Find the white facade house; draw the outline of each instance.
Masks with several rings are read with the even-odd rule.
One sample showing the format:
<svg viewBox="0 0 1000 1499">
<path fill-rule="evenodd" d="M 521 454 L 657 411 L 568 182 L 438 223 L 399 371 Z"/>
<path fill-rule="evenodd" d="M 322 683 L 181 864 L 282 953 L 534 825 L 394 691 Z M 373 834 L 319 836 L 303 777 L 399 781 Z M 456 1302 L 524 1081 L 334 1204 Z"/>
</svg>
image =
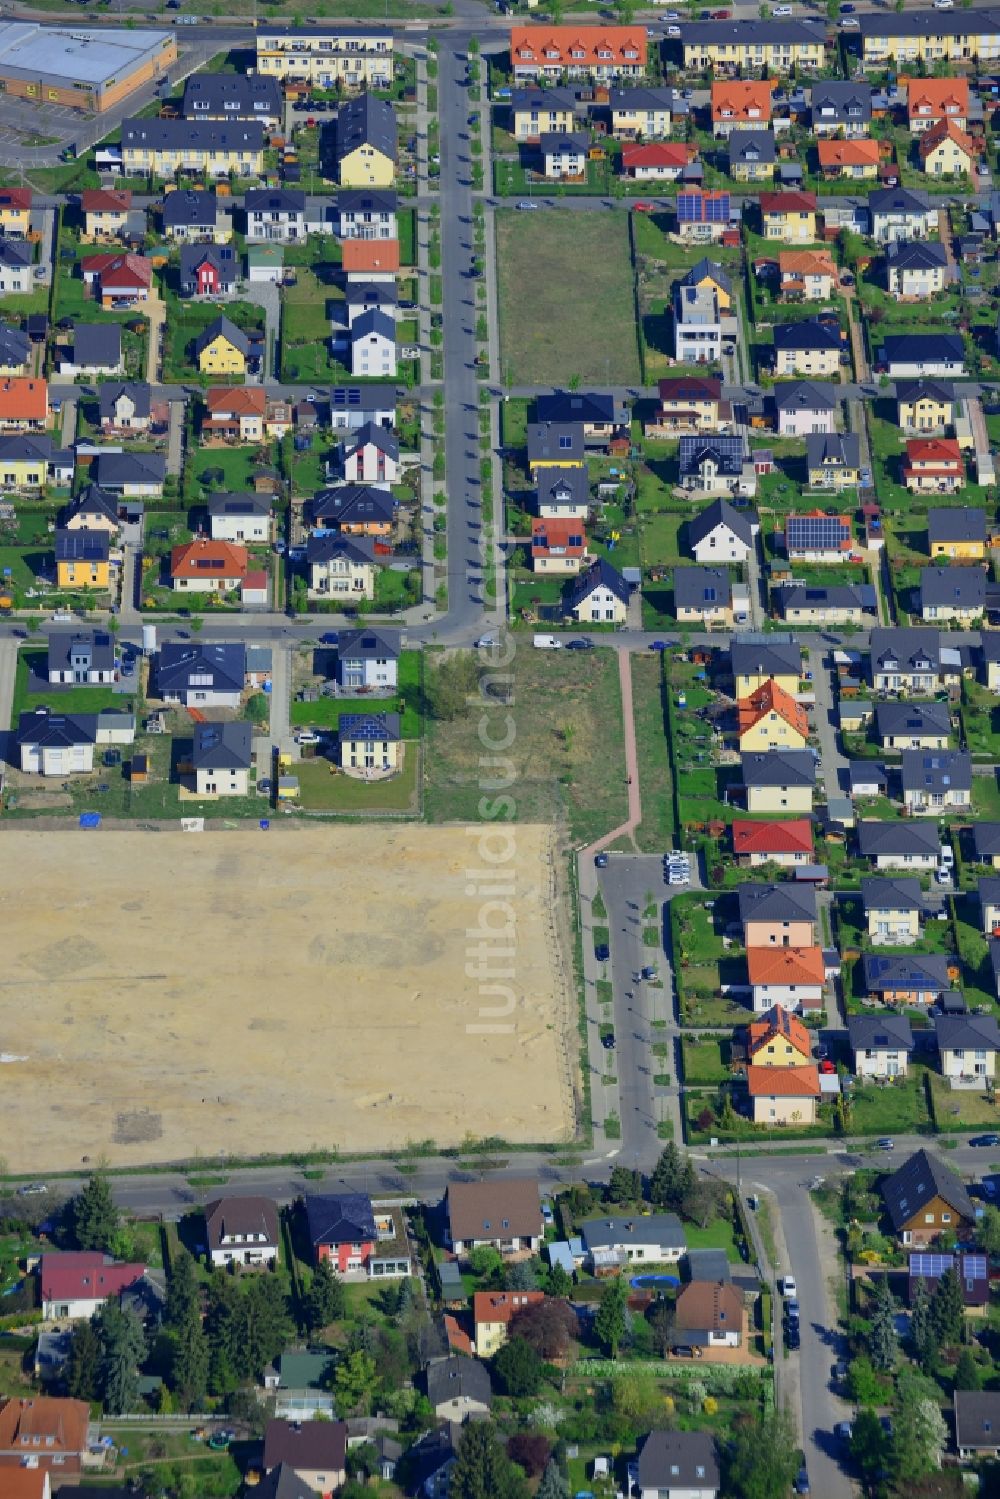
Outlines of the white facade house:
<svg viewBox="0 0 1000 1499">
<path fill-rule="evenodd" d="M 909 1018 L 902 1015 L 851 1015 L 848 1024 L 848 1034 L 854 1060 L 854 1069 L 857 1076 L 864 1078 L 890 1079 L 907 1076 L 909 1055 L 915 1048 Z"/>
<path fill-rule="evenodd" d="M 602 1218 L 583 1222 L 580 1226 L 580 1234 L 586 1258 L 594 1269 L 623 1265 L 677 1263 L 686 1251 L 686 1238 L 680 1221 L 675 1214 L 654 1214 L 646 1216 Z"/>
<path fill-rule="evenodd" d="M 397 370 L 397 353 L 395 321 L 380 309 L 372 309 L 355 318 L 350 330 L 351 373 L 356 377 L 395 377 Z"/>
<path fill-rule="evenodd" d="M 208 1259 L 213 1268 L 225 1268 L 231 1265 L 269 1267 L 277 1262 L 279 1250 L 279 1228 L 276 1208 L 271 1200 L 260 1197 L 216 1199 L 205 1205 L 205 1217 Z"/>
</svg>

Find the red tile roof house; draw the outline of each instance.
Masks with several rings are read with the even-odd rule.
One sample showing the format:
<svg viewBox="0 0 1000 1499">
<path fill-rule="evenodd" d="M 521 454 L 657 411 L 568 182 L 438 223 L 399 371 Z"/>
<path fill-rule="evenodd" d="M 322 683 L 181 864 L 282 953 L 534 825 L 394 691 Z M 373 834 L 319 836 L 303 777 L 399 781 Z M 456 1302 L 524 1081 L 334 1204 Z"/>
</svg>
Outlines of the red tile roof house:
<svg viewBox="0 0 1000 1499">
<path fill-rule="evenodd" d="M 40 1296 L 44 1320 L 87 1320 L 107 1301 L 135 1284 L 145 1274 L 146 1266 L 141 1263 L 120 1263 L 97 1251 L 42 1254 L 39 1266 Z"/>
<path fill-rule="evenodd" d="M 790 866 L 812 862 L 814 849 L 811 819 L 799 818 L 786 820 L 764 821 L 737 821 L 732 824 L 733 851 L 738 863 L 751 867 L 771 863 Z"/>
<path fill-rule="evenodd" d="M 458 1256 L 482 1245 L 491 1245 L 506 1254 L 538 1250 L 544 1233 L 537 1179 L 512 1179 L 452 1184 L 447 1188 L 445 1242 Z"/>
<path fill-rule="evenodd" d="M 695 158 L 697 151 L 685 143 L 650 143 L 624 146 L 621 153 L 621 174 L 634 180 L 677 180 L 686 166 Z"/>
<path fill-rule="evenodd" d="M 0 1474 L 7 1468 L 22 1468 L 28 1463 L 53 1471 L 63 1480 L 79 1476 L 89 1443 L 90 1407 L 82 1401 L 47 1397 L 33 1397 L 25 1399 L 13 1398 L 0 1403 Z M 4 1494 L 4 1480 L 0 1476 L 0 1494 Z"/>
<path fill-rule="evenodd" d="M 907 489 L 916 493 L 954 493 L 965 484 L 965 464 L 957 439 L 930 438 L 909 440 L 906 444 L 906 457 L 902 468 L 903 478 Z"/>
<path fill-rule="evenodd" d="M 587 555 L 587 538 L 581 520 L 538 517 L 532 520 L 531 556 L 533 572 L 562 576 L 579 574 Z"/>
<path fill-rule="evenodd" d="M 203 536 L 173 548 L 170 559 L 171 586 L 176 590 L 195 592 L 229 592 L 241 586 L 248 572 L 248 553 L 245 547 L 225 542 L 212 541 Z"/>
<path fill-rule="evenodd" d="M 150 295 L 152 275 L 152 264 L 147 258 L 129 253 L 104 253 L 85 257 L 81 263 L 81 269 L 85 285 L 90 288 L 91 296 L 106 309 L 122 309 L 147 301 Z"/>
</svg>

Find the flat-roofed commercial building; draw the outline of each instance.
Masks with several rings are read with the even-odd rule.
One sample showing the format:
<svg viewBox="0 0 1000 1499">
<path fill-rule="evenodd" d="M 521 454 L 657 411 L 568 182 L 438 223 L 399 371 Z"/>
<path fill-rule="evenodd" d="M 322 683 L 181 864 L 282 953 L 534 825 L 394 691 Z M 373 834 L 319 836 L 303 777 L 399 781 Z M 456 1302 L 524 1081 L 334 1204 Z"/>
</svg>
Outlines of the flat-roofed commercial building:
<svg viewBox="0 0 1000 1499">
<path fill-rule="evenodd" d="M 0 90 L 35 102 L 58 104 L 100 113 L 109 110 L 145 84 L 160 76 L 177 58 L 176 40 L 166 31 L 111 29 L 90 32 L 19 21 L 0 22 Z"/>
</svg>

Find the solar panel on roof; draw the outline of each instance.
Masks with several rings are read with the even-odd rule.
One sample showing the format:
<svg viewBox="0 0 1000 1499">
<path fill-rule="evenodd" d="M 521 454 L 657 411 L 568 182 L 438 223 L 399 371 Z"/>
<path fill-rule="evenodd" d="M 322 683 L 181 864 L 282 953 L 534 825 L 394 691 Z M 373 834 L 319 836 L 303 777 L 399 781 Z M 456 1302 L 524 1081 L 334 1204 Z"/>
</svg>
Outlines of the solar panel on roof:
<svg viewBox="0 0 1000 1499">
<path fill-rule="evenodd" d="M 910 1255 L 910 1274 L 915 1277 L 940 1278 L 946 1271 L 954 1267 L 954 1255 L 947 1253 L 923 1253 Z"/>
<path fill-rule="evenodd" d="M 786 534 L 789 545 L 802 546 L 820 549 L 838 549 L 847 534 L 847 528 L 838 517 L 816 516 L 789 516 L 786 521 Z"/>
</svg>

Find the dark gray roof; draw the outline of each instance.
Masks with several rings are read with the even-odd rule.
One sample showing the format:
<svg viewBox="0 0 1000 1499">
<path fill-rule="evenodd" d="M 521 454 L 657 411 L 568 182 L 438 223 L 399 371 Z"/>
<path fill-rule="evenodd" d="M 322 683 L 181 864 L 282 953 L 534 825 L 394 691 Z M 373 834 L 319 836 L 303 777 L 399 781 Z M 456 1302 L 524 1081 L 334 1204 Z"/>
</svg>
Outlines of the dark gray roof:
<svg viewBox="0 0 1000 1499">
<path fill-rule="evenodd" d="M 31 345 L 26 332 L 4 323 L 0 323 L 0 366 L 17 366 L 27 362 Z"/>
<path fill-rule="evenodd" d="M 747 753 L 741 754 L 742 785 L 747 786 L 767 787 L 784 786 L 814 786 L 816 779 L 816 762 L 809 750 L 785 750 Z"/>
<path fill-rule="evenodd" d="M 195 354 L 199 354 L 218 338 L 220 333 L 234 349 L 238 349 L 245 359 L 250 355 L 250 342 L 242 328 L 238 328 L 231 318 L 220 316 L 211 320 L 208 326 L 194 341 Z"/>
<path fill-rule="evenodd" d="M 928 363 L 933 361 L 963 364 L 965 356 L 965 347 L 961 335 L 942 333 L 886 335 L 882 341 L 882 360 L 888 365 L 895 364 Z"/>
<path fill-rule="evenodd" d="M 1000 1446 L 1000 1393 L 993 1392 L 956 1390 L 953 1396 L 957 1447 L 961 1449 L 982 1449 L 991 1451 Z M 926 20 L 930 18 L 917 16 L 914 20 Z M 1000 18 L 994 23 L 1000 30 Z M 904 17 L 893 17 L 900 21 Z"/>
<path fill-rule="evenodd" d="M 173 641 L 162 643 L 157 657 L 155 675 L 157 688 L 161 695 L 166 692 L 187 691 L 192 685 L 192 677 L 210 677 L 210 684 L 201 682 L 197 685 L 212 691 L 229 693 L 242 691 L 246 674 L 246 649 L 242 643 L 194 643 Z"/>
<path fill-rule="evenodd" d="M 492 1403 L 492 1388 L 490 1376 L 486 1366 L 474 1358 L 462 1356 L 433 1359 L 427 1367 L 426 1374 L 428 1399 L 433 1408 L 457 1398 L 473 1401 L 489 1408 Z"/>
<path fill-rule="evenodd" d="M 246 492 L 227 492 L 219 491 L 208 496 L 206 502 L 207 513 L 211 516 L 261 517 L 271 515 L 271 504 L 269 496 Z"/>
<path fill-rule="evenodd" d="M 535 400 L 535 414 L 537 423 L 568 424 L 582 423 L 601 424 L 611 424 L 622 419 L 625 414 L 613 395 L 590 391 L 566 391 L 556 390 L 548 394 L 541 394 Z"/>
<path fill-rule="evenodd" d="M 567 152 L 573 154 L 585 154 L 589 148 L 591 136 L 588 131 L 567 132 L 563 131 L 541 132 L 539 139 L 539 148 L 542 154 L 552 154 L 557 155 Z"/>
<path fill-rule="evenodd" d="M 331 412 L 335 414 L 345 411 L 374 412 L 394 410 L 396 402 L 396 387 L 380 383 L 348 386 L 332 387 L 329 392 Z"/>
<path fill-rule="evenodd" d="M 529 462 L 541 464 L 575 461 L 582 462 L 585 452 L 583 422 L 582 418 L 575 421 L 529 423 L 527 430 L 527 450 Z"/>
<path fill-rule="evenodd" d="M 990 876 L 985 876 L 978 881 L 978 893 L 981 906 L 1000 904 L 1000 877 Z"/>
<path fill-rule="evenodd" d="M 110 540 L 107 532 L 83 528 L 74 530 L 64 529 L 57 529 L 55 533 L 55 557 L 59 561 L 107 562 L 110 552 Z"/>
<path fill-rule="evenodd" d="M 281 1462 L 268 1473 L 260 1477 L 255 1493 L 258 1499 L 315 1499 L 315 1491 L 304 1482 L 289 1463 Z"/>
<path fill-rule="evenodd" d="M 774 677 L 794 675 L 799 677 L 802 667 L 801 647 L 797 640 L 766 642 L 760 642 L 737 636 L 732 639 L 730 646 L 730 662 L 733 676 L 754 675 Z"/>
<path fill-rule="evenodd" d="M 336 124 L 337 155 L 339 159 L 366 143 L 391 160 L 395 161 L 397 150 L 397 130 L 394 110 L 389 102 L 367 91 L 340 104 Z"/>
<path fill-rule="evenodd" d="M 948 971 L 950 959 L 945 955 L 935 954 L 898 955 L 866 953 L 863 958 L 863 972 L 866 992 L 879 993 L 903 990 L 918 990 L 944 992 L 948 990 L 951 982 Z"/>
<path fill-rule="evenodd" d="M 926 215 L 931 209 L 930 197 L 924 192 L 901 187 L 872 190 L 868 198 L 869 209 L 872 215 L 896 215 L 903 214 Z"/>
<path fill-rule="evenodd" d="M 351 326 L 350 339 L 355 343 L 366 337 L 376 335 L 389 342 L 395 343 L 396 335 L 396 326 L 394 318 L 377 307 L 372 307 L 357 317 Z"/>
<path fill-rule="evenodd" d="M 166 460 L 164 454 L 156 452 L 125 451 L 120 453 L 101 453 L 93 466 L 98 485 L 113 489 L 126 484 L 143 483 L 163 484 L 166 476 Z"/>
<path fill-rule="evenodd" d="M 345 484 L 325 489 L 315 494 L 311 506 L 313 521 L 341 524 L 375 523 L 392 523 L 399 504 L 391 492 L 372 486 L 357 484 Z"/>
<path fill-rule="evenodd" d="M 776 324 L 773 329 L 774 346 L 777 351 L 830 351 L 842 348 L 840 329 L 817 319 L 806 319 L 799 322 Z"/>
<path fill-rule="evenodd" d="M 539 505 L 557 506 L 561 505 L 567 508 L 578 508 L 589 504 L 588 466 L 583 465 L 567 468 L 539 465 L 534 474 Z"/>
<path fill-rule="evenodd" d="M 122 121 L 122 148 L 180 150 L 185 148 L 227 152 L 258 153 L 264 149 L 264 127 L 259 121 L 243 122 L 219 122 L 134 118 Z"/>
<path fill-rule="evenodd" d="M 755 921 L 775 922 L 804 921 L 815 922 L 817 918 L 817 905 L 815 889 L 808 885 L 789 884 L 746 883 L 737 888 L 739 919 L 743 925 Z"/>
<path fill-rule="evenodd" d="M 870 636 L 870 653 L 873 672 L 877 669 L 927 670 L 940 671 L 940 639 L 938 631 L 915 628 L 874 628 Z M 895 663 L 895 667 L 890 667 L 890 663 Z"/>
<path fill-rule="evenodd" d="M 17 740 L 18 745 L 36 745 L 40 747 L 66 747 L 96 743 L 97 714 L 60 714 L 44 706 L 34 710 L 22 713 L 18 719 Z"/>
<path fill-rule="evenodd" d="M 986 542 L 986 517 L 982 510 L 963 506 L 934 508 L 927 511 L 928 542 Z"/>
<path fill-rule="evenodd" d="M 704 1490 L 717 1491 L 721 1481 L 715 1440 L 708 1431 L 655 1430 L 645 1439 L 638 1460 L 639 1487 L 641 1492 L 699 1492 Z"/>
<path fill-rule="evenodd" d="M 338 723 L 338 738 L 341 743 L 370 740 L 374 741 L 397 742 L 401 739 L 401 722 L 399 713 L 390 712 L 380 713 L 369 712 L 357 714 L 342 714 Z"/>
<path fill-rule="evenodd" d="M 113 417 L 115 404 L 121 395 L 127 395 L 133 403 L 136 416 L 141 418 L 150 416 L 151 406 L 151 386 L 145 382 L 121 382 L 111 381 L 102 383 L 98 388 L 99 411 L 102 418 Z"/>
<path fill-rule="evenodd" d="M 205 244 L 183 244 L 180 251 L 179 274 L 182 291 L 195 283 L 198 270 L 206 262 L 214 268 L 225 288 L 230 289 L 234 286 L 238 277 L 239 264 L 238 251 L 232 246 L 226 245 L 220 246 Z"/>
<path fill-rule="evenodd" d="M 783 587 L 778 594 L 778 601 L 786 615 L 792 610 L 812 607 L 825 608 L 861 609 L 866 612 L 877 613 L 877 597 L 873 584 L 852 584 L 819 586 L 806 584 L 797 584 Z"/>
<path fill-rule="evenodd" d="M 945 792 L 950 789 L 971 790 L 972 780 L 972 768 L 971 757 L 967 752 L 942 750 L 936 751 L 906 750 L 902 752 L 901 759 L 902 786 L 904 791 L 921 789 L 933 792 Z"/>
<path fill-rule="evenodd" d="M 882 1015 L 857 1015 L 848 1017 L 848 1034 L 850 1045 L 855 1052 L 863 1050 L 904 1050 L 908 1052 L 914 1049 L 914 1042 L 909 1018 L 903 1015 L 886 1014 Z"/>
<path fill-rule="evenodd" d="M 882 1193 L 893 1227 L 898 1231 L 913 1219 L 933 1197 L 940 1196 L 962 1218 L 971 1223 L 975 1221 L 975 1211 L 964 1185 L 956 1175 L 935 1157 L 921 1148 L 881 1184 Z"/>
<path fill-rule="evenodd" d="M 911 734 L 918 737 L 926 734 L 949 735 L 951 731 L 951 716 L 949 707 L 946 703 L 893 701 L 878 703 L 875 708 L 875 721 L 877 734 L 881 737 L 892 737 L 904 734 Z"/>
<path fill-rule="evenodd" d="M 252 725 L 246 720 L 222 723 L 195 723 L 192 762 L 196 770 L 231 769 L 249 769 L 252 762 Z"/>
<path fill-rule="evenodd" d="M 668 108 L 673 112 L 687 112 L 687 103 L 676 91 L 668 87 L 627 86 L 623 88 L 611 88 L 609 97 L 612 110 L 616 109 L 631 110 L 652 110 Z"/>
<path fill-rule="evenodd" d="M 615 594 L 621 601 L 627 603 L 630 596 L 629 587 L 622 576 L 605 558 L 601 557 L 589 568 L 572 581 L 568 596 L 569 608 L 575 608 L 599 586 L 605 587 Z"/>
<path fill-rule="evenodd" d="M 365 307 L 396 307 L 398 300 L 398 293 L 394 283 L 384 282 L 365 283 L 351 282 L 345 289 L 345 301 L 348 307 L 358 305 Z"/>
<path fill-rule="evenodd" d="M 705 1281 L 720 1284 L 729 1284 L 732 1280 L 732 1271 L 725 1250 L 708 1248 L 709 1249 L 688 1249 L 685 1258 L 685 1266 L 689 1281 Z"/>
<path fill-rule="evenodd" d="M 510 103 L 512 111 L 529 111 L 533 108 L 547 110 L 556 109 L 584 112 L 586 107 L 580 99 L 578 91 L 568 87 L 542 87 L 517 88 L 512 91 Z M 614 104 L 614 92 L 611 99 Z"/>
<path fill-rule="evenodd" d="M 686 1237 L 679 1217 L 672 1213 L 638 1214 L 632 1217 L 616 1216 L 585 1220 L 578 1225 L 584 1248 L 589 1252 L 625 1244 L 670 1246 L 682 1250 L 686 1248 Z"/>
<path fill-rule="evenodd" d="M 367 538 L 344 535 L 339 533 L 330 532 L 320 535 L 311 535 L 307 541 L 307 563 L 311 565 L 315 563 L 326 562 L 339 557 L 344 557 L 352 561 L 374 565 L 375 560 L 374 543 Z"/>
<path fill-rule="evenodd" d="M 774 134 L 768 130 L 734 130 L 729 134 L 727 146 L 730 165 L 751 163 L 772 164 L 776 161 L 776 144 Z"/>
<path fill-rule="evenodd" d="M 928 9 L 909 9 L 899 14 L 887 13 L 859 14 L 859 29 L 863 37 L 891 38 L 926 37 L 934 38 L 968 34 L 995 33 L 1000 31 L 1000 13 L 996 9 L 977 8 L 971 19 L 967 13 L 957 10 L 950 15 Z"/>
<path fill-rule="evenodd" d="M 352 453 L 370 444 L 375 446 L 387 457 L 396 462 L 399 457 L 399 442 L 397 437 L 381 425 L 369 421 L 357 429 L 351 436 L 344 439 L 345 453 Z"/>
<path fill-rule="evenodd" d="M 79 323 L 74 327 L 73 340 L 73 363 L 79 366 L 114 369 L 120 364 L 122 356 L 121 325 L 117 323 L 105 323 L 99 324 Z"/>
<path fill-rule="evenodd" d="M 731 602 L 732 588 L 728 567 L 689 566 L 676 568 L 673 573 L 673 580 L 675 612 L 682 608 L 713 611 L 719 607 L 728 607 Z"/>
<path fill-rule="evenodd" d="M 887 771 L 882 763 L 869 760 L 851 761 L 848 767 L 849 783 L 852 790 L 859 786 L 877 783 L 883 787 L 887 787 L 888 781 Z"/>
<path fill-rule="evenodd" d="M 214 227 L 217 219 L 218 201 L 216 192 L 208 190 L 175 190 L 163 194 L 162 220 L 165 227 Z M 213 75 L 194 75 L 203 78 Z M 194 82 L 194 77 L 187 82 Z"/>
<path fill-rule="evenodd" d="M 1000 822 L 976 822 L 973 827 L 973 834 L 974 848 L 977 856 L 980 860 L 989 859 L 996 855 L 1000 855 Z"/>
<path fill-rule="evenodd" d="M 953 403 L 955 398 L 954 387 L 951 382 L 934 379 L 920 379 L 911 381 L 905 380 L 896 382 L 896 401 L 908 403 L 922 399 L 930 399 L 937 402 Z"/>
<path fill-rule="evenodd" d="M 261 1196 L 235 1196 L 211 1200 L 205 1204 L 204 1212 L 209 1249 L 220 1249 L 224 1238 L 239 1234 L 263 1235 L 265 1244 L 277 1246 L 280 1238 L 277 1207 L 271 1199 Z"/>
<path fill-rule="evenodd" d="M 115 663 L 115 639 L 108 631 L 94 629 L 90 630 L 58 629 L 50 632 L 47 638 L 47 657 L 49 669 L 58 668 L 68 669 L 72 657 L 84 653 L 88 654 L 92 669 L 111 670 Z"/>
<path fill-rule="evenodd" d="M 825 463 L 839 465 L 854 469 L 860 466 L 860 441 L 857 433 L 814 433 L 806 435 L 806 456 L 808 468 L 819 467 Z"/>
<path fill-rule="evenodd" d="M 341 630 L 338 635 L 337 652 L 339 660 L 397 659 L 401 649 L 399 633 L 370 627 L 354 630 Z"/>
<path fill-rule="evenodd" d="M 393 189 L 341 189 L 337 194 L 336 202 L 339 213 L 349 215 L 365 213 L 386 214 L 394 214 L 397 206 L 397 194 Z"/>
<path fill-rule="evenodd" d="M 276 117 L 280 121 L 282 117 L 282 98 L 278 79 L 259 73 L 206 73 L 198 72 L 186 80 L 181 111 L 186 119 L 214 118 L 241 120 Z"/>
<path fill-rule="evenodd" d="M 860 121 L 866 123 L 870 121 L 872 113 L 872 88 L 865 81 L 817 81 L 812 85 L 811 108 L 813 123 L 836 121 L 839 125 Z"/>
<path fill-rule="evenodd" d="M 939 1051 L 961 1049 L 982 1049 L 994 1051 L 1000 1050 L 1000 1029 L 994 1015 L 943 1015 L 935 1017 L 935 1031 Z"/>
<path fill-rule="evenodd" d="M 905 877 L 897 878 L 875 876 L 861 878 L 862 903 L 866 913 L 875 910 L 923 911 L 923 898 L 919 880 Z"/>
<path fill-rule="evenodd" d="M 838 400 L 833 386 L 827 383 L 811 381 L 790 381 L 777 384 L 773 390 L 773 397 L 778 411 L 792 411 L 813 410 L 825 412 L 835 410 Z"/>
<path fill-rule="evenodd" d="M 875 819 L 869 819 L 858 822 L 857 829 L 859 849 L 862 857 L 873 858 L 883 855 L 937 856 L 940 844 L 939 834 L 933 823 L 915 820 L 901 821 L 886 821 Z"/>
<path fill-rule="evenodd" d="M 66 520 L 80 516 L 110 520 L 116 527 L 120 524 L 118 516 L 118 498 L 99 487 L 97 483 L 89 483 L 68 505 L 65 514 Z"/>
<path fill-rule="evenodd" d="M 682 43 L 733 44 L 743 46 L 752 44 L 773 45 L 812 45 L 826 43 L 826 26 L 819 21 L 811 19 L 733 20 L 689 23 L 681 27 Z"/>
<path fill-rule="evenodd" d="M 724 526 L 747 547 L 753 547 L 753 527 L 755 519 L 745 512 L 738 512 L 726 499 L 715 499 L 693 516 L 688 525 L 688 539 L 692 548 L 708 536 L 718 526 Z"/>
<path fill-rule="evenodd" d="M 919 579 L 919 592 L 921 608 L 953 608 L 963 610 L 981 611 L 986 607 L 987 580 L 985 572 L 979 566 L 929 567 L 921 568 Z"/>
<path fill-rule="evenodd" d="M 306 205 L 306 195 L 304 191 L 292 189 L 278 189 L 262 188 L 248 190 L 244 197 L 244 209 L 248 218 L 252 212 L 259 212 L 298 215 L 304 214 Z"/>
<path fill-rule="evenodd" d="M 21 269 L 31 265 L 33 257 L 32 245 L 26 240 L 9 239 L 0 237 L 0 265 L 14 269 Z"/>
<path fill-rule="evenodd" d="M 934 241 L 895 241 L 886 246 L 885 254 L 888 265 L 900 271 L 907 270 L 922 270 L 947 266 L 947 257 L 943 246 Z"/>
<path fill-rule="evenodd" d="M 345 1469 L 347 1428 L 344 1422 L 311 1420 L 302 1422 L 271 1419 L 266 1425 L 264 1440 L 263 1466 L 266 1472 L 281 1463 L 287 1463 L 301 1471 L 325 1472 L 329 1476 Z"/>
<path fill-rule="evenodd" d="M 44 433 L 11 433 L 0 436 L 0 458 L 10 461 L 33 460 L 50 463 L 60 457 L 60 450 L 53 452 L 51 436 Z M 69 462 L 73 463 L 73 453 L 69 452 Z"/>
<path fill-rule="evenodd" d="M 342 1243 L 374 1242 L 376 1238 L 375 1221 L 370 1197 L 362 1193 L 317 1194 L 307 1193 L 304 1202 L 309 1240 L 314 1249 L 320 1245 L 338 1245 Z"/>
</svg>

